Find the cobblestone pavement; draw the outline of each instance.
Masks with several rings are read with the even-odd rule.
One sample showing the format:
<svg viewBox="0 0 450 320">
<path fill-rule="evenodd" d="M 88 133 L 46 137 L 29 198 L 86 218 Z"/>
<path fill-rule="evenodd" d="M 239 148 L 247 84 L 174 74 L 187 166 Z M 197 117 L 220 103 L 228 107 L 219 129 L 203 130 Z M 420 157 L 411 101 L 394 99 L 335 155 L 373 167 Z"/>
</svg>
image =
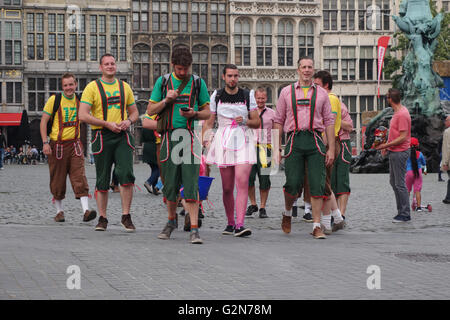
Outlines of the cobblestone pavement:
<svg viewBox="0 0 450 320">
<path fill-rule="evenodd" d="M 253 230 L 252 236 L 244 239 L 220 235 L 226 223 L 221 196 L 221 185 L 219 172 L 213 168 L 212 175 L 215 179 L 209 197 L 213 207 L 205 203 L 206 215 L 200 232 L 205 244 L 194 246 L 188 242 L 188 233 L 179 228 L 168 241 L 158 240 L 157 235 L 168 218 L 160 196 L 148 194 L 143 185 L 149 174 L 149 166 L 142 164 L 135 165 L 136 182 L 140 189 L 136 187 L 132 207 L 132 219 L 138 231 L 133 234 L 125 233 L 120 224 L 120 195 L 110 193 L 108 212 L 109 225 L 107 232 L 94 232 L 95 221 L 83 223 L 80 202 L 74 198 L 69 182 L 64 207 L 66 222 L 58 225 L 53 220 L 55 213 L 49 190 L 48 166 L 42 164 L 31 166 L 7 165 L 0 173 L 0 299 L 450 299 L 450 232 L 450 206 L 442 204 L 446 183 L 437 181 L 437 173 L 424 176 L 423 193 L 424 204 L 431 203 L 433 212 L 412 213 L 412 222 L 402 225 L 390 222 L 395 214 L 395 200 L 386 174 L 371 174 L 351 175 L 352 194 L 348 206 L 348 227 L 324 240 L 314 240 L 310 234 L 313 225 L 300 221 L 303 211 L 299 210 L 299 218 L 294 218 L 291 235 L 286 235 L 280 230 L 281 214 L 284 204 L 282 193 L 283 171 L 272 177 L 272 186 L 267 207 L 268 219 L 248 218 L 245 224 Z M 81 290 L 69 290 L 67 268 L 73 265 L 79 266 L 81 274 Z M 371 265 L 379 267 L 381 289 L 369 290 L 367 283 L 374 283 Z M 95 184 L 95 166 L 86 165 L 87 177 L 92 191 Z M 91 199 L 90 204 L 96 209 L 95 201 Z"/>
</svg>

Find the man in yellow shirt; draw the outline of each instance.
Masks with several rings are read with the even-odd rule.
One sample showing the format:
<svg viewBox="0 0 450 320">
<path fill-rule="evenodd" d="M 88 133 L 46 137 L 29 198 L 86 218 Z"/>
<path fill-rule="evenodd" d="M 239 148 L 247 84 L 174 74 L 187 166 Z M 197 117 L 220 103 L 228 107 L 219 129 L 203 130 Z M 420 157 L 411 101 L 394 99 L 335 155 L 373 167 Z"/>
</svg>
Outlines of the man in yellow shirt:
<svg viewBox="0 0 450 320">
<path fill-rule="evenodd" d="M 338 208 L 336 199 L 331 187 L 331 178 L 333 169 L 333 165 L 341 151 L 340 148 L 339 132 L 341 128 L 341 104 L 338 97 L 333 93 L 331 92 L 333 84 L 332 75 L 327 71 L 323 70 L 317 72 L 314 76 L 314 83 L 322 87 L 327 91 L 331 105 L 332 113 L 335 118 L 334 139 L 335 137 L 335 154 L 333 164 L 326 167 L 326 175 L 325 192 L 324 196 L 326 197 L 322 211 L 321 225 L 325 234 L 330 234 L 334 231 L 344 228 L 345 222 Z M 335 218 L 333 228 L 331 226 L 331 217 Z"/>
<path fill-rule="evenodd" d="M 48 160 L 50 175 L 50 190 L 54 197 L 57 214 L 54 219 L 57 222 L 65 222 L 62 201 L 65 197 L 66 187 L 66 179 L 68 174 L 76 198 L 81 200 L 84 215 L 82 220 L 86 222 L 92 220 L 96 217 L 96 210 L 89 210 L 88 200 L 89 188 L 85 174 L 83 147 L 80 140 L 80 123 L 78 115 L 79 105 L 79 101 L 75 94 L 77 83 L 74 74 L 67 73 L 62 76 L 62 85 L 63 93 L 59 93 L 50 97 L 45 106 L 43 112 L 40 125 L 40 131 L 43 144 L 43 153 L 48 156 Z M 51 126 L 50 141 L 47 136 L 47 126 L 49 122 Z"/>
<path fill-rule="evenodd" d="M 96 227 L 96 231 L 105 231 L 107 227 L 106 213 L 108 198 L 108 194 L 112 165 L 115 164 L 115 172 L 119 179 L 122 208 L 122 224 L 127 232 L 134 232 L 135 228 L 131 220 L 130 212 L 135 178 L 133 172 L 133 161 L 134 139 L 128 129 L 137 120 L 139 115 L 134 99 L 133 92 L 128 84 L 116 78 L 117 67 L 115 57 L 110 54 L 104 54 L 100 60 L 100 69 L 103 77 L 89 83 L 83 92 L 80 107 L 80 120 L 91 125 L 92 129 L 92 148 L 96 169 L 96 179 L 97 205 L 100 215 L 99 221 Z"/>
</svg>

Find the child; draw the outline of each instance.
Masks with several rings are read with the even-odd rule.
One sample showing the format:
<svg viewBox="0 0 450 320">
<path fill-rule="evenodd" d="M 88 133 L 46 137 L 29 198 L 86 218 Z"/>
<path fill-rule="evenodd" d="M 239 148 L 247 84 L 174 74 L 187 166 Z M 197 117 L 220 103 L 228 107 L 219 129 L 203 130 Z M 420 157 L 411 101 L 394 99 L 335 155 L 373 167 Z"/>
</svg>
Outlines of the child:
<svg viewBox="0 0 450 320">
<path fill-rule="evenodd" d="M 414 187 L 414 193 L 415 201 L 413 200 L 414 204 L 416 200 L 416 212 L 422 212 L 421 203 L 422 176 L 422 171 L 426 176 L 426 162 L 424 156 L 419 150 L 418 152 L 419 142 L 417 138 L 412 137 L 410 146 L 412 146 L 410 150 L 411 154 L 407 162 L 406 184 L 409 194 L 411 191 L 412 187 Z"/>
</svg>

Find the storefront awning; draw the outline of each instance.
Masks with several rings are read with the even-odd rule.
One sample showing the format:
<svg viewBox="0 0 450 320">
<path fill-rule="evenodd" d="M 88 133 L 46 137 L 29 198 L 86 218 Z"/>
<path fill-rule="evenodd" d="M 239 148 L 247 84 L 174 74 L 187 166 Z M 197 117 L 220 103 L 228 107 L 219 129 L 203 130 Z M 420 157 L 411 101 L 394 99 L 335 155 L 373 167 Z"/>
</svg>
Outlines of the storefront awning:
<svg viewBox="0 0 450 320">
<path fill-rule="evenodd" d="M 0 126 L 19 126 L 21 122 L 22 113 L 0 113 Z"/>
</svg>

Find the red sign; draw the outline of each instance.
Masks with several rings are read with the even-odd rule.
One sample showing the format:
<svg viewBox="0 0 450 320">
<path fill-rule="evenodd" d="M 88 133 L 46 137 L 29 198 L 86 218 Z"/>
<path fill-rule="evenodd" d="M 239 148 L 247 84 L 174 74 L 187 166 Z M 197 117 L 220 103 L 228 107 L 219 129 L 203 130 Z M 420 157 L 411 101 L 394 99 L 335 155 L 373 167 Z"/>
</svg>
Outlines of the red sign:
<svg viewBox="0 0 450 320">
<path fill-rule="evenodd" d="M 388 36 L 383 36 L 378 39 L 378 82 L 377 86 L 378 94 L 378 99 L 380 96 L 380 87 L 381 75 L 383 64 L 384 59 L 387 48 L 389 44 L 390 37 Z"/>
</svg>

